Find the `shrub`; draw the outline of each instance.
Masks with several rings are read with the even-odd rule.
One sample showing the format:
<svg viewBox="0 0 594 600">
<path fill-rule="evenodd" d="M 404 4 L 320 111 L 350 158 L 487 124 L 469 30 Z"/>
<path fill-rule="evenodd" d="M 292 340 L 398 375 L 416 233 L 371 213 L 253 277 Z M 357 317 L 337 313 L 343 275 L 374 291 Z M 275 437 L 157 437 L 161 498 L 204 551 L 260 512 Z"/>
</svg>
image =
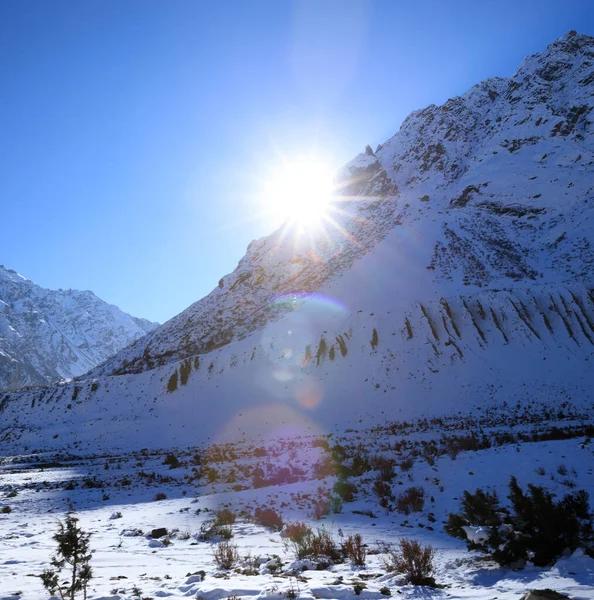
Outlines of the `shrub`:
<svg viewBox="0 0 594 600">
<path fill-rule="evenodd" d="M 302 522 L 296 522 L 289 524 L 285 525 L 283 532 L 284 532 L 286 538 L 295 543 L 300 543 L 304 538 L 312 533 L 312 529 Z"/>
<path fill-rule="evenodd" d="M 348 537 L 342 544 L 342 550 L 346 557 L 351 560 L 352 563 L 357 566 L 364 566 L 366 561 L 366 550 L 363 544 L 361 534 L 356 534 Z"/>
<path fill-rule="evenodd" d="M 327 346 L 326 340 L 322 337 L 320 341 L 316 355 L 316 365 L 319 366 L 321 361 L 322 363 L 326 356 Z"/>
<path fill-rule="evenodd" d="M 222 525 L 231 525 L 235 523 L 237 516 L 235 512 L 227 508 L 220 508 L 214 511 L 215 517 L 215 524 L 219 526 Z"/>
<path fill-rule="evenodd" d="M 355 498 L 355 494 L 357 493 L 357 486 L 353 483 L 340 479 L 335 484 L 333 490 L 341 499 L 342 501 L 347 502 L 353 502 Z"/>
<path fill-rule="evenodd" d="M 408 516 L 412 512 L 419 512 L 423 510 L 425 501 L 425 493 L 423 488 L 419 486 L 414 486 L 409 488 L 400 494 L 397 499 L 396 507 L 398 511 Z"/>
<path fill-rule="evenodd" d="M 395 462 L 393 459 L 384 457 L 380 455 L 378 455 L 372 458 L 372 464 L 374 468 L 378 473 L 378 479 L 388 482 L 392 482 L 396 475 L 395 468 Z"/>
<path fill-rule="evenodd" d="M 64 522 L 58 521 L 58 532 L 52 537 L 58 545 L 55 555 L 51 558 L 51 568 L 44 571 L 40 576 L 43 586 L 53 596 L 57 591 L 62 599 L 74 600 L 78 592 L 82 592 L 85 599 L 87 595 L 87 585 L 92 576 L 92 570 L 89 564 L 92 554 L 89 548 L 90 533 L 84 532 L 78 525 L 78 519 L 69 513 Z"/>
<path fill-rule="evenodd" d="M 318 462 L 314 464 L 313 471 L 314 478 L 319 479 L 323 479 L 327 477 L 332 476 L 336 474 L 336 466 L 334 461 L 331 456 L 328 455 Z"/>
<path fill-rule="evenodd" d="M 407 471 L 411 469 L 414 464 L 414 458 L 413 456 L 409 456 L 400 461 L 398 465 L 402 471 Z"/>
<path fill-rule="evenodd" d="M 408 582 L 417 585 L 424 585 L 435 586 L 435 581 L 431 575 L 434 569 L 433 563 L 435 552 L 431 546 L 423 546 L 416 540 L 410 540 L 405 538 L 400 541 L 398 549 L 390 551 L 385 562 L 386 569 L 391 572 L 396 572 L 405 575 Z"/>
<path fill-rule="evenodd" d="M 228 541 L 222 541 L 216 545 L 213 554 L 216 565 L 221 569 L 230 570 L 238 562 L 239 558 L 236 544 L 232 544 Z"/>
<path fill-rule="evenodd" d="M 385 481 L 381 479 L 375 479 L 373 486 L 373 493 L 379 498 L 381 507 L 388 508 L 389 503 L 395 500 L 392 490 L 391 485 Z"/>
<path fill-rule="evenodd" d="M 350 471 L 350 475 L 354 477 L 358 477 L 363 475 L 372 469 L 370 462 L 366 456 L 359 450 L 353 457 L 351 462 Z"/>
<path fill-rule="evenodd" d="M 353 584 L 353 590 L 355 594 L 355 595 L 359 596 L 361 593 L 366 587 L 366 585 L 362 583 L 357 582 Z"/>
<path fill-rule="evenodd" d="M 339 495 L 332 495 L 328 501 L 329 505 L 329 511 L 333 514 L 340 514 L 343 509 L 343 502 Z"/>
<path fill-rule="evenodd" d="M 0 513 L 3 514 L 9 514 L 12 512 L 12 508 L 10 506 L 6 505 L 0 509 Z"/>
<path fill-rule="evenodd" d="M 166 457 L 163 462 L 164 465 L 169 465 L 169 468 L 172 469 L 178 468 L 182 465 L 174 453 L 168 453 Z"/>
<path fill-rule="evenodd" d="M 283 526 L 283 521 L 281 516 L 272 509 L 268 508 L 262 508 L 258 507 L 260 508 L 256 508 L 254 515 L 254 520 L 259 524 L 265 527 L 280 531 Z"/>
<path fill-rule="evenodd" d="M 162 492 L 158 492 L 154 497 L 154 501 L 159 501 L 168 499 L 166 494 Z"/>
<path fill-rule="evenodd" d="M 318 558 L 322 557 L 331 559 L 333 561 L 338 562 L 341 558 L 341 554 L 330 532 L 323 528 L 319 528 L 315 533 L 309 530 L 300 541 L 293 542 L 293 547 L 295 554 L 298 559 L 309 558 Z"/>
<path fill-rule="evenodd" d="M 512 477 L 509 484 L 510 509 L 500 506 L 497 496 L 479 489 L 473 494 L 465 491 L 460 514 L 450 514 L 445 530 L 448 534 L 466 540 L 470 549 L 478 549 L 488 553 L 501 565 L 507 565 L 511 563 L 522 564 L 529 559 L 537 566 L 546 566 L 551 564 L 567 550 L 573 552 L 578 546 L 592 544 L 594 536 L 587 492 L 581 490 L 567 494 L 560 501 L 555 501 L 553 495 L 542 487 L 529 484 L 527 493 L 520 488 L 516 479 Z"/>
<path fill-rule="evenodd" d="M 321 497 L 313 501 L 313 507 L 311 517 L 316 520 L 320 520 L 331 512 L 331 507 L 330 502 L 328 499 Z"/>
<path fill-rule="evenodd" d="M 218 524 L 214 517 L 203 522 L 200 527 L 199 539 L 203 541 L 207 541 L 219 539 L 228 540 L 233 537 L 233 531 L 231 525 Z"/>
</svg>

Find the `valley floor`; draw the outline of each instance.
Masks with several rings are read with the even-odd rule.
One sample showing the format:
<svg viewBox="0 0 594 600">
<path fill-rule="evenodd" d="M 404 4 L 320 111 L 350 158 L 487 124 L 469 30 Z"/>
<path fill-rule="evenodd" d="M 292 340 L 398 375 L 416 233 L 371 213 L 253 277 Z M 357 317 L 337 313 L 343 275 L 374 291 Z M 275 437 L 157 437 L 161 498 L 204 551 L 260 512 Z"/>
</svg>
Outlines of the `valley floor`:
<svg viewBox="0 0 594 600">
<path fill-rule="evenodd" d="M 428 440 L 444 439 L 445 431 L 411 426 L 403 436 L 377 430 L 349 432 L 339 439 L 269 440 L 257 445 L 247 443 L 211 448 L 198 458 L 196 449 L 177 449 L 164 465 L 168 452 L 139 452 L 126 455 L 85 457 L 37 455 L 4 458 L 0 464 L 0 506 L 10 506 L 11 513 L 0 514 L 0 600 L 49 598 L 37 576 L 47 567 L 56 543 L 51 538 L 71 504 L 84 530 L 91 532 L 93 578 L 89 586 L 90 600 L 146 598 L 280 598 L 381 598 L 385 597 L 518 600 L 529 589 L 551 588 L 577 599 L 594 598 L 594 560 L 578 550 L 547 569 L 528 566 L 520 571 L 500 568 L 442 531 L 448 512 L 457 511 L 463 490 L 484 487 L 495 489 L 503 499 L 510 476 L 515 475 L 522 486 L 531 483 L 544 486 L 561 496 L 574 488 L 587 490 L 594 498 L 594 447 L 587 436 L 529 442 L 502 443 L 475 450 L 453 450 L 430 459 L 395 450 L 399 439 L 426 448 Z M 394 494 L 410 486 L 422 486 L 426 495 L 424 510 L 408 515 L 381 507 L 373 491 L 373 472 L 353 479 L 359 489 L 353 502 L 343 503 L 341 512 L 315 519 L 312 515 L 334 485 L 337 477 L 328 471 L 328 442 L 372 453 L 386 453 L 389 447 L 400 458 L 393 483 Z M 367 564 L 359 568 L 345 562 L 316 571 L 316 561 L 298 561 L 281 533 L 258 524 L 250 517 L 258 507 L 272 508 L 287 522 L 304 521 L 313 528 L 324 527 L 340 542 L 351 534 L 360 533 L 367 548 Z M 400 576 L 387 572 L 384 562 L 387 550 L 405 536 L 434 546 L 437 588 L 404 585 Z M 230 542 L 238 547 L 239 562 L 229 571 L 217 568 L 213 555 L 217 541 L 200 541 L 201 526 L 223 505 L 238 513 Z M 167 527 L 167 537 L 152 539 L 151 529 Z M 290 482 L 298 472 L 298 481 L 270 486 L 276 477 Z M 579 433 L 582 422 L 562 423 Z M 259 488 L 253 489 L 254 477 L 260 477 Z"/>
</svg>

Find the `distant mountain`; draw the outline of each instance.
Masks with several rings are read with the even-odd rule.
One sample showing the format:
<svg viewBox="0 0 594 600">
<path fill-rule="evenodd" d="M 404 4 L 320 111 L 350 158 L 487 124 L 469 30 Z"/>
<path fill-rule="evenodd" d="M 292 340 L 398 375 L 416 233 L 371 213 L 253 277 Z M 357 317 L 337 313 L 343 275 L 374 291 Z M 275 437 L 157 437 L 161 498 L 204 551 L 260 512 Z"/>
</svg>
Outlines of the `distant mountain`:
<svg viewBox="0 0 594 600">
<path fill-rule="evenodd" d="M 153 447 L 290 429 L 337 430 L 408 418 L 494 410 L 511 404 L 536 413 L 572 404 L 593 411 L 594 368 L 594 38 L 570 32 L 522 63 L 513 77 L 488 79 L 444 104 L 413 112 L 390 140 L 355 157 L 337 176 L 340 211 L 324 232 L 304 236 L 287 227 L 252 243 L 236 269 L 207 296 L 92 370 L 86 380 L 37 392 L 23 392 L 0 397 L 0 441 L 28 447 L 49 445 Z"/>
<path fill-rule="evenodd" d="M 70 378 L 81 375 L 134 341 L 153 330 L 158 324 L 127 315 L 115 306 L 106 303 L 89 291 L 43 289 L 13 270 L 0 266 L 0 390 L 18 389 L 24 386 L 48 384 L 64 378 Z"/>
</svg>

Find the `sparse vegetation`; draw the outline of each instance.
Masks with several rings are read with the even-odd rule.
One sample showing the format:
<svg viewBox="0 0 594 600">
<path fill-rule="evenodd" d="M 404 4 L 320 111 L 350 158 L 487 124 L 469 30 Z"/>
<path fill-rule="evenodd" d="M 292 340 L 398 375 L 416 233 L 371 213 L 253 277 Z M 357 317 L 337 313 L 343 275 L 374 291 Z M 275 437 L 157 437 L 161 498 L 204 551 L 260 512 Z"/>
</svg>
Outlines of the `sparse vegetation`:
<svg viewBox="0 0 594 600">
<path fill-rule="evenodd" d="M 370 343 L 373 350 L 375 350 L 377 347 L 379 343 L 379 337 L 376 328 L 374 328 L 372 333 L 372 337 Z"/>
<path fill-rule="evenodd" d="M 178 387 L 178 373 L 177 368 L 172 375 L 170 377 L 168 381 L 167 387 L 167 391 L 171 393 L 172 392 L 176 391 Z"/>
<path fill-rule="evenodd" d="M 425 501 L 425 493 L 423 488 L 419 486 L 414 486 L 409 488 L 400 494 L 397 499 L 396 506 L 397 510 L 403 514 L 408 515 L 413 512 L 419 512 L 423 510 Z"/>
<path fill-rule="evenodd" d="M 235 512 L 228 508 L 220 508 L 214 511 L 215 518 L 215 522 L 217 526 L 226 525 L 231 525 L 235 523 L 237 516 Z"/>
<path fill-rule="evenodd" d="M 301 537 L 295 541 L 291 540 L 291 544 L 296 557 L 299 559 L 307 558 L 312 559 L 323 558 L 338 562 L 341 560 L 342 555 L 333 537 L 329 531 L 322 527 L 315 532 L 310 529 Z"/>
<path fill-rule="evenodd" d="M 239 560 L 239 556 L 237 548 L 237 545 L 231 543 L 225 540 L 226 541 L 219 542 L 215 547 L 213 554 L 216 565 L 220 568 L 226 570 L 232 569 Z"/>
<path fill-rule="evenodd" d="M 528 559 L 538 566 L 550 565 L 567 550 L 573 551 L 581 545 L 588 546 L 594 543 L 592 519 L 589 509 L 588 494 L 583 490 L 573 492 L 556 501 L 551 493 L 542 487 L 529 484 L 527 493 L 520 488 L 516 479 L 512 477 L 509 484 L 509 494 L 510 508 L 501 506 L 497 495 L 478 489 L 473 495 L 465 490 L 460 513 L 450 515 L 445 530 L 451 535 L 467 541 L 469 549 L 478 549 L 487 553 L 500 564 L 522 566 Z M 475 528 L 476 535 L 468 535 L 466 528 Z"/>
<path fill-rule="evenodd" d="M 192 364 L 191 359 L 187 359 L 181 363 L 179 371 L 180 375 L 180 381 L 181 385 L 186 385 L 189 379 L 190 374 L 192 369 Z"/>
<path fill-rule="evenodd" d="M 285 537 L 292 542 L 296 543 L 300 543 L 305 537 L 311 534 L 311 528 L 302 522 L 294 522 L 296 523 L 286 524 L 283 530 Z"/>
<path fill-rule="evenodd" d="M 395 572 L 405 575 L 408 582 L 417 585 L 435 586 L 435 580 L 431 575 L 434 570 L 434 560 L 435 552 L 431 546 L 423 546 L 416 540 L 412 540 L 404 538 L 400 542 L 398 547 L 389 551 L 384 562 L 385 568 L 390 572 Z"/>
<path fill-rule="evenodd" d="M 259 508 L 261 507 L 255 509 L 254 518 L 255 522 L 265 527 L 275 530 L 280 531 L 283 526 L 283 521 L 281 516 L 277 512 L 272 509 L 268 508 Z"/>
<path fill-rule="evenodd" d="M 356 566 L 365 566 L 367 553 L 360 534 L 356 534 L 348 537 L 342 544 L 342 550 L 345 556 Z"/>
<path fill-rule="evenodd" d="M 172 453 L 168 453 L 166 457 L 163 462 L 164 465 L 168 465 L 170 469 L 174 469 L 178 468 L 182 465 L 176 455 Z"/>
</svg>

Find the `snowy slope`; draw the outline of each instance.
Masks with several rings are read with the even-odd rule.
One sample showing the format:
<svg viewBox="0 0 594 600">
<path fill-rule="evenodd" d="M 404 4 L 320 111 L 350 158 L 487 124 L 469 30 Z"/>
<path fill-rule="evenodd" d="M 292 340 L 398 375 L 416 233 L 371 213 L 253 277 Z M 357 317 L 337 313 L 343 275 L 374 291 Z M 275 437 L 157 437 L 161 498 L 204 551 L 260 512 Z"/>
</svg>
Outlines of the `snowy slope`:
<svg viewBox="0 0 594 600">
<path fill-rule="evenodd" d="M 451 281 L 453 290 L 508 286 L 518 281 L 589 282 L 594 261 L 593 233 L 594 156 L 590 113 L 594 104 L 594 39 L 571 33 L 549 46 L 545 52 L 527 58 L 511 79 L 490 79 L 474 87 L 464 95 L 410 114 L 398 133 L 375 151 L 358 156 L 339 173 L 337 195 L 357 201 L 339 204 L 342 213 L 334 215 L 341 229 L 330 226 L 312 241 L 291 231 L 280 230 L 268 237 L 251 243 L 235 271 L 224 278 L 212 293 L 94 371 L 93 375 L 139 371 L 205 351 L 247 335 L 288 309 L 277 302 L 282 295 L 316 291 L 326 282 L 347 273 L 355 260 L 393 231 L 396 244 L 407 243 L 414 234 L 418 245 L 401 259 L 414 262 L 415 279 L 422 278 L 425 293 L 440 292 L 443 284 Z"/>
<path fill-rule="evenodd" d="M 526 59 L 512 78 L 488 80 L 439 107 L 433 106 L 409 115 L 398 133 L 375 151 L 369 149 L 345 166 L 338 175 L 340 205 L 335 224 L 313 239 L 286 228 L 250 244 L 246 256 L 211 294 L 90 372 L 86 381 L 0 397 L 0 441 L 15 449 L 71 446 L 77 449 L 154 447 L 272 433 L 278 430 L 335 431 L 396 419 L 501 409 L 509 404 L 555 406 L 566 400 L 591 416 L 594 381 L 594 283 L 591 276 L 594 263 L 594 146 L 590 113 L 594 103 L 594 38 L 569 33 L 542 52 Z"/>
<path fill-rule="evenodd" d="M 50 383 L 60 379 L 81 375 L 119 350 L 154 329 L 157 324 L 130 316 L 114 306 L 106 303 L 88 291 L 43 289 L 13 270 L 0 266 L 0 390 L 13 389 L 28 385 L 38 385 Z"/>
</svg>

